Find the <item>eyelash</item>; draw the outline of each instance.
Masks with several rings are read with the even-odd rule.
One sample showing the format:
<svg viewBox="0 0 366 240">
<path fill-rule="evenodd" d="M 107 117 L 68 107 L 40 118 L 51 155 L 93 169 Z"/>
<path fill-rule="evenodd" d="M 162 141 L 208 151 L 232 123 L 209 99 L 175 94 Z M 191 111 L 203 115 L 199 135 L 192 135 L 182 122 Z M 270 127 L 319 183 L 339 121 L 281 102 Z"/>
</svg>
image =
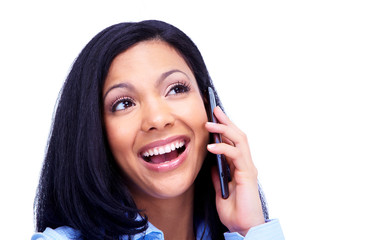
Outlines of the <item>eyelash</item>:
<svg viewBox="0 0 366 240">
<path fill-rule="evenodd" d="M 137 105 L 134 102 L 134 100 L 132 98 L 124 96 L 120 97 L 117 98 L 117 99 L 113 101 L 110 107 L 110 111 L 112 112 L 121 111 L 127 110 L 127 108 Z M 119 104 L 126 102 L 127 101 L 129 101 L 132 106 L 127 107 L 123 109 L 118 110 L 116 109 Z"/>
<path fill-rule="evenodd" d="M 169 90 L 167 95 L 171 95 L 169 94 L 174 88 L 179 87 L 183 88 L 183 92 L 178 92 L 174 95 L 186 93 L 190 91 L 191 87 L 188 83 L 184 82 L 176 82 L 178 83 L 174 83 L 173 85 Z"/>
<path fill-rule="evenodd" d="M 133 102 L 135 101 L 131 98 L 126 96 L 121 96 L 123 97 L 118 97 L 114 100 L 110 106 L 110 111 L 113 112 L 120 111 L 124 111 L 131 107 L 137 105 Z M 174 95 L 182 94 L 186 93 L 190 91 L 191 87 L 188 83 L 182 82 L 176 82 L 178 83 L 174 83 L 170 88 L 167 95 L 168 96 L 171 91 L 178 87 L 180 88 Z M 122 103 L 126 103 L 124 102 L 129 101 L 130 106 L 124 107 L 126 108 L 122 109 L 117 110 L 118 105 Z M 182 93 L 178 91 L 182 91 L 181 90 L 183 89 Z"/>
</svg>

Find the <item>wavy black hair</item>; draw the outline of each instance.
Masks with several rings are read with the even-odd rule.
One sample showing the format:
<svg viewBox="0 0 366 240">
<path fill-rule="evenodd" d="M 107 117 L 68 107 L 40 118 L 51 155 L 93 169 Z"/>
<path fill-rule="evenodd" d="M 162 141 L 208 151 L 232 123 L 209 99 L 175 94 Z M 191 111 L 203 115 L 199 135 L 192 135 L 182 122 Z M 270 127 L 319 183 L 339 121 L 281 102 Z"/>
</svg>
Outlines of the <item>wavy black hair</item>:
<svg viewBox="0 0 366 240">
<path fill-rule="evenodd" d="M 56 228 L 60 226 L 68 226 L 80 231 L 82 239 L 116 239 L 123 235 L 131 236 L 147 229 L 147 218 L 136 206 L 110 150 L 103 125 L 103 101 L 102 90 L 110 65 L 116 56 L 141 41 L 156 40 L 164 41 L 174 48 L 179 52 L 193 72 L 202 95 L 209 85 L 214 88 L 203 59 L 198 49 L 188 36 L 174 26 L 161 21 L 149 20 L 149 21 L 122 23 L 110 26 L 95 36 L 84 48 L 75 61 L 61 91 L 56 108 L 53 122 L 34 206 L 36 222 L 36 231 L 42 232 L 47 227 Z M 213 156 L 209 153 L 195 182 L 194 217 L 194 225 L 196 230 L 199 224 L 204 223 L 212 239 L 223 239 L 223 234 L 227 229 L 220 221 L 216 210 L 215 199 L 215 194 L 210 174 L 210 160 Z M 221 106 L 221 102 L 216 94 L 217 103 Z M 138 214 L 144 217 L 137 218 Z"/>
</svg>

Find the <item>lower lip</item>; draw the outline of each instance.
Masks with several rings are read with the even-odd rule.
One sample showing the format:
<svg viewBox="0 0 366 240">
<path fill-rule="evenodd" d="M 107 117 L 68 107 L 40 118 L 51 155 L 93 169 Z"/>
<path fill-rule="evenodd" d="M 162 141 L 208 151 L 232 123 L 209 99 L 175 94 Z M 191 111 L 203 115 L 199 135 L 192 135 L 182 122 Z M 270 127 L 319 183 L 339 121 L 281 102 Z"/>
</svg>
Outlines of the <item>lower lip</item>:
<svg viewBox="0 0 366 240">
<path fill-rule="evenodd" d="M 143 159 L 141 159 L 146 167 L 151 170 L 153 171 L 160 172 L 166 172 L 171 171 L 177 168 L 186 160 L 190 146 L 189 143 L 186 143 L 186 148 L 183 153 L 182 153 L 176 158 L 170 161 L 162 163 L 156 164 L 154 164 L 147 162 Z"/>
</svg>

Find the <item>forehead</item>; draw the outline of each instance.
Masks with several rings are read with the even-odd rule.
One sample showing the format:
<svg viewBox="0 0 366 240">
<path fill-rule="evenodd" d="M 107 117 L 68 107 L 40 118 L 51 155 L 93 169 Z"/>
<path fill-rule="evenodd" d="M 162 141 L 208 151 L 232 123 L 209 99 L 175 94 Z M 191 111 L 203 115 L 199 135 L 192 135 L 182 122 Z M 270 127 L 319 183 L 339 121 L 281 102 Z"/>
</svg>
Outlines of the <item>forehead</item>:
<svg viewBox="0 0 366 240">
<path fill-rule="evenodd" d="M 141 42 L 133 46 L 116 56 L 109 69 L 104 86 L 104 91 L 109 86 L 117 83 L 117 82 L 132 81 L 138 80 L 144 82 L 150 79 L 156 79 L 163 72 L 172 71 L 170 70 L 176 69 L 181 71 L 188 75 L 191 79 L 195 79 L 193 73 L 182 56 L 177 50 L 167 43 L 160 40 L 152 40 Z"/>
<path fill-rule="evenodd" d="M 183 58 L 178 52 L 177 50 L 167 43 L 162 41 L 153 40 L 141 42 L 121 53 L 113 60 L 108 73 L 112 73 L 119 69 L 124 68 L 127 70 L 136 70 L 139 72 L 146 70 L 152 70 L 147 67 L 156 68 L 164 68 L 177 66 L 190 69 Z"/>
</svg>

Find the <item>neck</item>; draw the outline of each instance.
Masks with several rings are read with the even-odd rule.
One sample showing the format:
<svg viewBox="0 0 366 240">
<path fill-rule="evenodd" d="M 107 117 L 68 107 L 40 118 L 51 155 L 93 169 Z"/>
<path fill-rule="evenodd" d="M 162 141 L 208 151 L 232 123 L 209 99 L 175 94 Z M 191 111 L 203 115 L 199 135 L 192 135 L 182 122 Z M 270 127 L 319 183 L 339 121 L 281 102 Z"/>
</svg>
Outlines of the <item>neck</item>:
<svg viewBox="0 0 366 240">
<path fill-rule="evenodd" d="M 134 193 L 133 194 L 134 199 L 138 208 L 144 210 L 143 213 L 147 215 L 149 220 L 154 226 L 163 231 L 165 240 L 176 239 L 185 239 L 190 240 L 194 239 L 193 216 L 193 200 L 194 190 L 193 185 L 188 191 L 179 196 L 172 198 L 164 199 L 154 198 L 150 196 L 141 195 Z"/>
</svg>

